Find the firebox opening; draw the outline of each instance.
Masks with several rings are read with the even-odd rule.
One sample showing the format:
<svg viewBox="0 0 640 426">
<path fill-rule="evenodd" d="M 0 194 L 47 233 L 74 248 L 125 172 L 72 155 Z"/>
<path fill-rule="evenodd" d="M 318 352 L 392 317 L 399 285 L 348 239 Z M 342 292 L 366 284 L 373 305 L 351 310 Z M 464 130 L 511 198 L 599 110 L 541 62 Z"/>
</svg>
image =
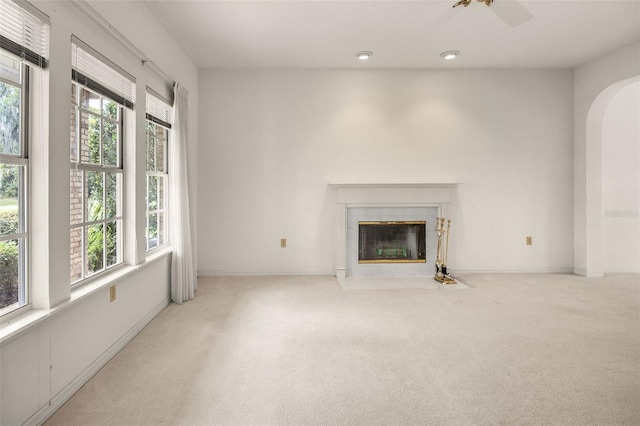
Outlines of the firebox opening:
<svg viewBox="0 0 640 426">
<path fill-rule="evenodd" d="M 426 221 L 372 221 L 370 222 L 358 222 L 359 234 L 358 253 L 358 263 L 426 263 Z"/>
</svg>

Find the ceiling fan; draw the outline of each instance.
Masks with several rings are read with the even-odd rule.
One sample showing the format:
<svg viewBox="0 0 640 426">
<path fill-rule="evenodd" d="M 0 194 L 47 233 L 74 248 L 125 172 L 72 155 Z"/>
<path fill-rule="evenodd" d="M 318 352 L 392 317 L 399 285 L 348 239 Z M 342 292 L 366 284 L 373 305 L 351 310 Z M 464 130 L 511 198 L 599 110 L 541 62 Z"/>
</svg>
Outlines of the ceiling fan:
<svg viewBox="0 0 640 426">
<path fill-rule="evenodd" d="M 459 6 L 462 5 L 465 7 L 467 7 L 471 2 L 471 0 L 461 0 L 459 1 L 453 5 L 454 8 Z M 483 2 L 488 6 L 490 6 L 493 2 L 493 0 L 476 0 L 479 2 Z"/>
<path fill-rule="evenodd" d="M 514 28 L 530 20 L 533 16 L 520 2 L 513 0 L 499 0 L 494 3 L 494 0 L 476 0 L 492 7 L 491 10 L 497 15 L 508 25 L 513 28 Z M 462 6 L 467 7 L 473 0 L 459 0 L 452 6 L 455 8 Z"/>
</svg>

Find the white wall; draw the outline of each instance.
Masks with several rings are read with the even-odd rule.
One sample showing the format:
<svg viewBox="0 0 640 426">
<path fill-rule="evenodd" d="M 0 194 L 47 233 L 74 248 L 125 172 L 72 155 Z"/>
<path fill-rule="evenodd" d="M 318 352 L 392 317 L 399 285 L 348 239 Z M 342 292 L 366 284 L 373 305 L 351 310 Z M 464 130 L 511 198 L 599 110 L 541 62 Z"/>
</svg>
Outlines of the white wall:
<svg viewBox="0 0 640 426">
<path fill-rule="evenodd" d="M 605 112 L 603 123 L 602 150 L 602 172 L 603 182 L 602 193 L 603 221 L 603 267 L 605 271 L 640 271 L 640 102 L 640 82 L 627 86 L 614 96 Z"/>
<path fill-rule="evenodd" d="M 574 192 L 574 273 L 586 276 L 599 276 L 603 275 L 602 228 L 602 131 L 604 113 L 612 98 L 623 88 L 640 79 L 640 43 L 636 43 L 577 67 L 574 71 Z"/>
<path fill-rule="evenodd" d="M 452 201 L 452 224 L 450 266 L 455 271 L 570 271 L 573 260 L 573 211 L 572 70 L 362 71 L 358 70 L 312 71 L 210 71 L 200 72 L 199 163 L 199 274 L 333 273 L 336 206 L 329 182 L 418 182 L 461 181 Z M 286 250 L 279 247 L 280 237 L 289 239 Z M 533 236 L 533 246 L 525 247 L 525 236 Z"/>
<path fill-rule="evenodd" d="M 170 84 L 146 67 L 70 2 L 41 1 L 33 3 L 51 18 L 51 65 L 36 81 L 49 95 L 36 108 L 49 118 L 36 134 L 42 133 L 31 152 L 33 186 L 38 192 L 32 200 L 32 233 L 39 238 L 33 238 L 31 274 L 35 308 L 30 314 L 2 324 L 0 347 L 0 425 L 34 424 L 42 422 L 70 396 L 169 303 L 170 252 L 147 261 L 144 246 L 144 178 L 145 174 L 144 97 L 146 85 L 165 95 L 170 93 Z M 137 84 L 137 102 L 135 111 L 127 116 L 135 121 L 135 145 L 129 144 L 125 155 L 127 176 L 126 191 L 127 249 L 125 255 L 124 275 L 96 281 L 73 291 L 69 284 L 69 96 L 71 84 L 71 37 L 72 33 L 134 76 Z M 99 3 L 91 4 L 165 72 L 190 90 L 191 144 L 188 148 L 192 165 L 192 182 L 196 180 L 195 163 L 196 158 L 198 91 L 197 70 L 141 2 Z M 116 285 L 117 299 L 110 303 L 109 288 Z"/>
</svg>

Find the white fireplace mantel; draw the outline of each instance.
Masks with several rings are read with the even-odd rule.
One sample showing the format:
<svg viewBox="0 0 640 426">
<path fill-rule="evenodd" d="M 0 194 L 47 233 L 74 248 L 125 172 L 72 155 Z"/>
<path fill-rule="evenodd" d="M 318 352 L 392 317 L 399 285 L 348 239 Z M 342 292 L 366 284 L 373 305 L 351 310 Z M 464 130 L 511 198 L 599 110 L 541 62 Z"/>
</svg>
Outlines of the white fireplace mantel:
<svg viewBox="0 0 640 426">
<path fill-rule="evenodd" d="M 423 206 L 438 207 L 441 217 L 450 217 L 451 190 L 456 188 L 459 182 L 415 182 L 393 183 L 332 183 L 328 185 L 336 191 L 337 223 L 335 268 L 336 266 L 336 276 L 341 285 L 345 281 L 347 273 L 346 267 L 347 245 L 347 209 L 351 206 L 383 206 L 387 207 L 414 206 Z"/>
</svg>

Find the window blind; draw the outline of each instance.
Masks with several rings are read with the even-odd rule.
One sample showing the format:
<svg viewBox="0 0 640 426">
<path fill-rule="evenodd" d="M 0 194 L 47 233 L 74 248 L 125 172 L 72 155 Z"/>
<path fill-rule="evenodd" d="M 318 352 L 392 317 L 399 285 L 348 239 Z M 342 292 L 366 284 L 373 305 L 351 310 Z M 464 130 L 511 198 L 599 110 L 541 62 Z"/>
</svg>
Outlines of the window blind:
<svg viewBox="0 0 640 426">
<path fill-rule="evenodd" d="M 72 79 L 77 82 L 126 107 L 133 109 L 135 102 L 135 78 L 121 68 L 74 36 L 72 36 Z"/>
<path fill-rule="evenodd" d="M 151 89 L 147 87 L 146 100 L 146 117 L 147 119 L 167 128 L 170 129 L 173 123 L 173 119 L 172 108 L 167 100 L 163 98 Z"/>
<path fill-rule="evenodd" d="M 19 0 L 0 0 L 0 47 L 24 60 L 43 68 L 47 66 L 49 55 L 49 44 L 50 22 L 47 16 L 25 1 Z"/>
</svg>

